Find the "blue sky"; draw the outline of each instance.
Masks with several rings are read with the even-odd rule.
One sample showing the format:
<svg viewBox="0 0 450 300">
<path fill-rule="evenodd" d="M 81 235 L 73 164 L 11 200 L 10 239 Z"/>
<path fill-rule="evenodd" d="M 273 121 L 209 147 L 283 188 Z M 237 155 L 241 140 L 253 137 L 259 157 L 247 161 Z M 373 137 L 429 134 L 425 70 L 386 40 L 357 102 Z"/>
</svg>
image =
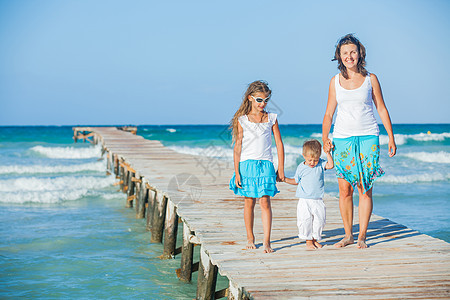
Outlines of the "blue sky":
<svg viewBox="0 0 450 300">
<path fill-rule="evenodd" d="M 287 124 L 321 124 L 326 104 L 330 78 L 337 73 L 336 62 L 331 61 L 337 39 L 348 33 L 354 33 L 367 48 L 367 69 L 378 76 L 393 123 L 450 123 L 450 94 L 448 90 L 450 63 L 450 1 L 443 0 L 419 1 L 138 1 L 51 0 L 0 0 L 0 125 L 64 125 L 157 124 L 227 124 L 239 105 L 247 84 L 260 78 L 268 81 L 273 91 L 272 108 L 280 113 L 279 122 Z"/>
</svg>

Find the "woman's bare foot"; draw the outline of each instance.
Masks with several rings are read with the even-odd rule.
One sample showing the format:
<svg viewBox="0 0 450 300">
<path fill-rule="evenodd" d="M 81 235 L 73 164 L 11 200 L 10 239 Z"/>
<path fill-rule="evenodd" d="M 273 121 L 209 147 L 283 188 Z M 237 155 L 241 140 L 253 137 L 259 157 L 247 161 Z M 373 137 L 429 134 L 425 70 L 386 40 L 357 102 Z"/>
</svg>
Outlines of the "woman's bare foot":
<svg viewBox="0 0 450 300">
<path fill-rule="evenodd" d="M 254 242 L 255 241 L 251 241 L 249 240 L 247 245 L 246 248 L 247 249 L 255 249 L 257 248 Z"/>
<path fill-rule="evenodd" d="M 318 248 L 315 245 L 313 240 L 306 240 L 306 245 L 307 249 L 312 250 L 314 250 Z"/>
<path fill-rule="evenodd" d="M 345 237 L 340 241 L 334 244 L 335 247 L 339 248 L 344 247 L 346 246 L 354 243 L 354 239 L 353 236 L 349 236 L 348 238 L 347 236 Z"/>
<path fill-rule="evenodd" d="M 359 240 L 358 238 L 357 244 L 357 248 L 363 249 L 368 248 L 368 246 L 365 241 L 366 240 Z"/>
<path fill-rule="evenodd" d="M 270 244 L 264 244 L 263 246 L 264 248 L 263 253 L 271 253 L 275 251 L 272 249 Z"/>
<path fill-rule="evenodd" d="M 316 248 L 322 248 L 323 247 L 322 244 L 321 244 L 316 240 L 314 238 L 313 243 Z"/>
</svg>

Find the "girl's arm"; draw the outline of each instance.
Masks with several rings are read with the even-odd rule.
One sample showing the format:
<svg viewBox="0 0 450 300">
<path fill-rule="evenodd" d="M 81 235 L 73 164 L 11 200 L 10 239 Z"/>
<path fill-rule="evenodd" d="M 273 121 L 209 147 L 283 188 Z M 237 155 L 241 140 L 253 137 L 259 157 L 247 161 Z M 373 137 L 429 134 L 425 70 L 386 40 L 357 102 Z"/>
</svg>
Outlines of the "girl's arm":
<svg viewBox="0 0 450 300">
<path fill-rule="evenodd" d="M 388 148 L 389 150 L 389 156 L 392 157 L 396 154 L 397 147 L 396 146 L 390 116 L 385 104 L 382 93 L 380 84 L 375 74 L 370 74 L 372 86 L 372 95 L 374 103 L 376 107 L 381 120 L 388 134 L 389 138 Z"/>
<path fill-rule="evenodd" d="M 233 154 L 234 163 L 235 175 L 235 183 L 238 188 L 242 188 L 240 174 L 239 169 L 239 165 L 241 154 L 242 146 L 243 130 L 242 126 L 238 123 L 238 130 L 235 142 Z"/>
<path fill-rule="evenodd" d="M 334 167 L 334 162 L 330 152 L 326 152 L 327 160 L 327 164 L 326 162 L 325 168 L 326 170 L 333 169 Z"/>
<path fill-rule="evenodd" d="M 335 87 L 335 77 L 333 77 L 330 82 L 327 106 L 322 125 L 322 134 L 323 148 L 325 152 L 330 152 L 333 146 L 331 141 L 328 136 L 331 128 L 333 118 L 337 105 Z"/>
<path fill-rule="evenodd" d="M 278 124 L 278 121 L 276 121 L 272 128 L 276 145 L 278 158 L 278 176 L 281 181 L 284 181 L 285 177 L 284 172 L 284 161 L 285 157 L 284 150 L 284 146 L 282 140 L 281 135 Z"/>
</svg>

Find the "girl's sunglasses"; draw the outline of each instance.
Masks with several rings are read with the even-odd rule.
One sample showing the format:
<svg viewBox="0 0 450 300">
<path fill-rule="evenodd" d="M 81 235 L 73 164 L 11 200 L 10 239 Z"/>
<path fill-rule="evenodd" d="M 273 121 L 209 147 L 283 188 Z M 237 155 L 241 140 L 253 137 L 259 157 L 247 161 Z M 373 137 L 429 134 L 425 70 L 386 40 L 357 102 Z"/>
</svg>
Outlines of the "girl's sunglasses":
<svg viewBox="0 0 450 300">
<path fill-rule="evenodd" d="M 251 96 L 256 102 L 260 103 L 264 101 L 264 103 L 268 103 L 270 98 L 270 96 L 264 99 L 260 97 L 255 98 L 255 97 L 251 95 Z"/>
</svg>

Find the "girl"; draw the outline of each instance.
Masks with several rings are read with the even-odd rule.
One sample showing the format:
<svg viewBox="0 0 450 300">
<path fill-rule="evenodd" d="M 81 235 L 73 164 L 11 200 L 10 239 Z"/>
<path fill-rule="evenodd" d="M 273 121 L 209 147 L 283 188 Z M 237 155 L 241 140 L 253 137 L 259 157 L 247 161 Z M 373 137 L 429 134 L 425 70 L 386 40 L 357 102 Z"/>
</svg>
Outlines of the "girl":
<svg viewBox="0 0 450 300">
<path fill-rule="evenodd" d="M 275 139 L 278 156 L 278 175 L 280 180 L 284 180 L 284 148 L 280 133 L 276 114 L 266 112 L 265 108 L 271 96 L 271 91 L 265 81 L 255 81 L 249 85 L 240 107 L 235 114 L 230 124 L 234 145 L 234 163 L 235 173 L 230 181 L 230 188 L 234 193 L 245 197 L 244 216 L 248 242 L 247 249 L 256 249 L 253 229 L 256 198 L 258 198 L 261 207 L 264 236 L 263 248 L 265 253 L 273 252 L 270 243 L 272 216 L 270 198 L 279 192 L 276 187 L 277 176 L 272 161 L 272 131 Z"/>
<path fill-rule="evenodd" d="M 369 73 L 365 68 L 365 48 L 354 35 L 349 34 L 340 39 L 336 47 L 334 60 L 338 60 L 338 66 L 340 73 L 333 77 L 330 83 L 327 107 L 323 121 L 323 130 L 322 137 L 325 153 L 334 147 L 333 157 L 339 186 L 339 206 L 346 236 L 334 246 L 338 247 L 344 247 L 354 242 L 352 230 L 353 220 L 353 191 L 356 186 L 359 194 L 359 234 L 357 244 L 357 248 L 367 248 L 366 239 L 366 233 L 373 207 L 372 194 L 373 181 L 384 174 L 379 164 L 379 128 L 374 115 L 372 103 L 374 103 L 389 137 L 388 149 L 390 158 L 396 154 L 396 146 L 390 117 L 384 101 L 379 81 L 375 75 Z M 333 142 L 328 138 L 336 106 L 338 110 L 333 133 Z"/>
</svg>

